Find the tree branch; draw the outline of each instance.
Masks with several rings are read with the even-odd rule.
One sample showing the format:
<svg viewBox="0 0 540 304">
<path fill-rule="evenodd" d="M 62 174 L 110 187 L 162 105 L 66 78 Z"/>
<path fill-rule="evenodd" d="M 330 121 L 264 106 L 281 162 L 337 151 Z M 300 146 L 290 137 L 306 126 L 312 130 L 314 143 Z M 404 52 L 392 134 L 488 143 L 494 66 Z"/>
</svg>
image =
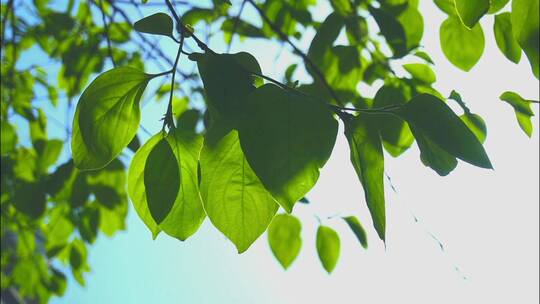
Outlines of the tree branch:
<svg viewBox="0 0 540 304">
<path fill-rule="evenodd" d="M 97 0 L 99 1 L 99 5 L 98 5 L 101 12 L 103 25 L 104 25 L 104 34 L 106 38 L 107 45 L 109 57 L 110 57 L 113 67 L 117 68 L 116 67 L 116 63 L 114 59 L 113 54 L 112 46 L 109 33 L 109 28 L 108 23 L 106 19 L 106 16 L 105 11 L 103 7 L 103 0 Z"/>
</svg>

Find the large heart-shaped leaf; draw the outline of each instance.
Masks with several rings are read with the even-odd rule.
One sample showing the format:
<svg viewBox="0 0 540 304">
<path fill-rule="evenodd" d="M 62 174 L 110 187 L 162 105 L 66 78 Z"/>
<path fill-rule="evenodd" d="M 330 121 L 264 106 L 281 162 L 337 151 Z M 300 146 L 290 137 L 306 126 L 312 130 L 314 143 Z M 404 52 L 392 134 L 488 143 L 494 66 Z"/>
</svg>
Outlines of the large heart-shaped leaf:
<svg viewBox="0 0 540 304">
<path fill-rule="evenodd" d="M 303 197 L 315 184 L 319 176 L 319 170 L 328 160 L 335 142 L 338 124 L 326 104 L 302 94 L 286 91 L 274 85 L 268 84 L 259 88 L 248 96 L 239 133 L 242 148 L 250 165 L 265 186 L 285 210 L 290 213 L 295 203 Z"/>
<path fill-rule="evenodd" d="M 267 228 L 278 209 L 278 205 L 274 199 L 264 187 L 257 176 L 252 170 L 241 149 L 237 131 L 230 129 L 219 124 L 215 123 L 207 133 L 200 159 L 201 182 L 200 191 L 206 213 L 214 226 L 235 244 L 239 253 L 246 251 L 250 246 Z"/>
<path fill-rule="evenodd" d="M 73 122 L 73 129 L 71 146 L 75 165 L 82 170 L 99 169 L 104 167 L 117 156 L 129 143 L 135 135 L 139 125 L 140 117 L 140 110 L 139 105 L 142 94 L 152 76 L 135 69 L 127 67 L 120 67 L 106 72 L 97 77 L 86 89 L 78 102 Z"/>
<path fill-rule="evenodd" d="M 268 239 L 269 245 L 274 255 L 285 270 L 289 267 L 298 255 L 300 251 L 302 243 L 301 232 L 301 223 L 298 218 L 287 214 L 279 214 L 273 219 L 268 229 Z"/>
</svg>

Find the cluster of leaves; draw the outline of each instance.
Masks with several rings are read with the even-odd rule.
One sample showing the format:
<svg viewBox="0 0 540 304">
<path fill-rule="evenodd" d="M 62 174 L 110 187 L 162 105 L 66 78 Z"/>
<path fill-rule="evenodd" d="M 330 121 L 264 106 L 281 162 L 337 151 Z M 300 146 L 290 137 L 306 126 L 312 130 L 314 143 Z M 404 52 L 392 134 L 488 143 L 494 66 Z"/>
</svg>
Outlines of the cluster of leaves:
<svg viewBox="0 0 540 304">
<path fill-rule="evenodd" d="M 236 3 L 214 0 L 209 8 L 188 4 L 180 17 L 172 0 L 160 3 L 171 12 L 153 14 L 135 22 L 113 1 L 80 2 L 70 1 L 64 13 L 51 9 L 47 0 L 35 0 L 30 17 L 16 13 L 12 0 L 2 6 L 2 290 L 15 290 L 23 297 L 45 300 L 52 294 L 63 294 L 66 278 L 55 266 L 57 261 L 69 264 L 76 279 L 83 285 L 83 272 L 88 270 L 85 243 L 93 243 L 99 230 L 108 235 L 124 227 L 128 195 L 136 212 L 155 238 L 161 231 L 182 241 L 194 234 L 206 218 L 233 243 L 241 254 L 267 230 L 270 249 L 284 268 L 289 268 L 302 247 L 301 221 L 292 214 L 297 202 L 302 202 L 318 180 L 319 172 L 331 155 L 338 131 L 338 119 L 343 122 L 350 149 L 350 159 L 362 186 L 375 231 L 384 242 L 386 227 L 384 183 L 384 155 L 399 157 L 416 142 L 420 150 L 422 163 L 444 177 L 457 167 L 457 158 L 481 168 L 492 168 L 483 146 L 487 133 L 484 119 L 472 112 L 456 91 L 448 96 L 464 110 L 462 115 L 455 114 L 434 86 L 436 78 L 429 55 L 420 48 L 424 25 L 417 0 L 330 0 L 333 11 L 321 22 L 314 20 L 309 10 L 317 5 L 316 0 L 246 0 Z M 479 21 L 484 15 L 497 13 L 509 2 L 481 0 L 434 0 L 449 17 L 440 27 L 441 46 L 449 61 L 466 72 L 475 65 L 484 50 L 484 36 Z M 512 11 L 496 14 L 494 30 L 498 47 L 509 60 L 518 62 L 523 49 L 538 77 L 538 15 L 538 0 L 512 0 Z M 248 53 L 218 53 L 197 37 L 200 28 L 216 26 L 229 47 L 235 36 L 284 42 L 300 60 L 286 69 L 281 82 L 264 75 L 255 57 Z M 68 112 L 72 98 L 79 96 L 71 127 L 65 135 L 71 135 L 71 152 L 68 159 L 60 157 L 65 141 L 47 138 L 45 110 L 36 105 L 34 82 L 43 86 L 53 107 L 59 102 L 59 91 L 65 92 Z M 170 96 L 161 131 L 139 146 L 137 134 L 141 129 L 141 98 L 152 80 L 171 77 L 154 92 L 155 100 Z M 325 270 L 331 273 L 339 259 L 340 239 L 336 231 L 321 222 L 314 245 Z M 42 66 L 18 67 L 20 55 L 35 47 L 60 64 L 56 86 Z M 510 91 L 500 96 L 515 108 L 519 124 L 530 137 L 532 130 L 530 101 Z M 151 37 L 166 36 L 179 45 L 175 61 L 164 55 Z M 367 249 L 367 234 L 355 215 L 343 218 L 362 246 Z M 172 69 L 156 74 L 145 73 L 140 53 L 158 67 L 169 64 Z M 311 30 L 317 31 L 308 50 L 304 52 L 294 44 Z M 14 119 L 28 120 L 31 138 L 21 140 Z M 249 5 L 260 15 L 261 26 L 242 18 L 242 10 Z M 293 79 L 301 62 L 314 81 L 301 84 Z M 375 96 L 365 96 L 356 89 L 360 83 L 380 86 Z M 402 65 L 406 78 L 393 71 L 401 58 L 414 58 L 417 62 Z M 108 58 L 116 67 L 101 74 L 87 86 L 90 76 L 102 71 Z M 125 170 L 126 147 L 136 153 L 130 160 L 128 175 Z M 6 18 L 13 30 L 9 40 L 4 34 Z M 127 3 L 134 10 L 151 4 Z M 194 108 L 196 100 L 204 101 L 204 108 Z M 185 51 L 198 47 L 202 53 Z M 33 280 L 25 279 L 31 269 Z M 118 14 L 124 21 L 113 20 Z M 280 206 L 286 213 L 277 214 Z"/>
</svg>

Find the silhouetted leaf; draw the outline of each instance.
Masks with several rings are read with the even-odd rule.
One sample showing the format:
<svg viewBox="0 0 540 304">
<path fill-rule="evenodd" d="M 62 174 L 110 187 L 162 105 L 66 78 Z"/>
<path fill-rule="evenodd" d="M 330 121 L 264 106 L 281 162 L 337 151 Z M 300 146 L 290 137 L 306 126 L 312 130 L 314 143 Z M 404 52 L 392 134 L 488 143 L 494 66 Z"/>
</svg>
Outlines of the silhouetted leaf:
<svg viewBox="0 0 540 304">
<path fill-rule="evenodd" d="M 304 196 L 315 184 L 319 176 L 319 170 L 328 160 L 334 145 L 338 126 L 328 107 L 323 103 L 300 94 L 286 91 L 274 85 L 268 84 L 259 88 L 247 97 L 249 101 L 246 105 L 240 127 L 239 135 L 242 148 L 251 167 L 268 190 L 286 211 L 290 213 L 295 203 Z"/>
<path fill-rule="evenodd" d="M 299 254 L 302 245 L 301 230 L 301 222 L 294 216 L 286 214 L 280 214 L 275 216 L 268 228 L 268 239 L 269 245 L 274 255 L 284 269 L 288 268 Z"/>
<path fill-rule="evenodd" d="M 170 16 L 164 13 L 157 13 L 146 17 L 134 23 L 134 29 L 139 32 L 165 36 L 172 37 L 173 26 L 173 22 Z"/>
</svg>

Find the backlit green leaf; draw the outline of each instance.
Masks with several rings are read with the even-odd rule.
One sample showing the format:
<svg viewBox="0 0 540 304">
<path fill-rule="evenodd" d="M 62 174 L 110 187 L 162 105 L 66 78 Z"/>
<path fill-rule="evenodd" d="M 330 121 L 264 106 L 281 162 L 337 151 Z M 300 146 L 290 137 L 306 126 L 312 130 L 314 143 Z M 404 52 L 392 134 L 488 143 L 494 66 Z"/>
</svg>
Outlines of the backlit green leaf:
<svg viewBox="0 0 540 304">
<path fill-rule="evenodd" d="M 440 41 L 443 52 L 450 62 L 457 67 L 465 71 L 469 71 L 478 61 L 483 54 L 485 42 L 484 38 L 484 34 L 480 24 L 476 24 L 472 29 L 469 29 L 462 24 L 459 18 L 450 16 L 441 24 L 440 31 Z"/>
<path fill-rule="evenodd" d="M 530 62 L 534 75 L 539 79 L 540 61 L 539 63 L 540 43 L 540 34 L 539 15 L 538 13 L 540 9 L 539 7 L 540 0 L 512 0 L 511 20 L 513 33 L 517 41 L 524 51 Z"/>
<path fill-rule="evenodd" d="M 473 28 L 478 22 L 483 15 L 487 13 L 490 6 L 490 0 L 454 0 L 456 10 L 463 24 L 469 28 Z"/>
<path fill-rule="evenodd" d="M 320 225 L 317 231 L 316 244 L 317 252 L 320 260 L 325 270 L 329 273 L 333 271 L 336 265 L 339 258 L 340 252 L 340 240 L 338 234 L 331 228 L 326 226 Z"/>
<path fill-rule="evenodd" d="M 484 143 L 487 135 L 487 129 L 486 125 L 484 121 L 479 115 L 471 113 L 467 113 L 461 116 L 460 117 L 460 118 L 475 135 L 481 143 Z"/>
<path fill-rule="evenodd" d="M 242 148 L 250 165 L 265 186 L 287 212 L 291 212 L 295 203 L 304 196 L 315 184 L 319 176 L 319 170 L 328 160 L 335 142 L 338 124 L 326 104 L 298 93 L 288 92 L 270 83 L 259 88 L 247 97 L 248 101 L 240 127 L 239 135 Z"/>
<path fill-rule="evenodd" d="M 298 255 L 300 251 L 302 243 L 301 232 L 301 222 L 294 216 L 286 214 L 280 214 L 275 216 L 268 228 L 268 239 L 269 245 L 274 255 L 285 270 L 289 267 Z"/>
<path fill-rule="evenodd" d="M 146 17 L 134 23 L 134 29 L 139 32 L 172 37 L 173 27 L 173 21 L 170 16 L 164 13 L 157 13 Z"/>
<path fill-rule="evenodd" d="M 491 0 L 490 3 L 490 7 L 488 13 L 491 14 L 497 13 L 499 11 L 506 6 L 506 4 L 511 0 Z"/>
<path fill-rule="evenodd" d="M 206 213 L 214 226 L 233 242 L 240 253 L 246 251 L 250 246 L 267 228 L 278 209 L 278 205 L 274 199 L 264 187 L 249 165 L 241 149 L 237 131 L 219 125 L 215 125 L 207 132 L 200 160 L 201 181 L 200 191 Z"/>
<path fill-rule="evenodd" d="M 436 80 L 436 76 L 432 69 L 427 65 L 426 64 L 413 63 L 409 64 L 404 64 L 403 67 L 407 72 L 413 76 L 413 78 L 427 84 L 432 84 L 437 81 Z"/>
<path fill-rule="evenodd" d="M 364 249 L 368 248 L 367 236 L 365 231 L 360 222 L 355 216 L 350 216 L 342 218 L 346 221 L 346 222 L 357 238 L 360 243 Z"/>
<path fill-rule="evenodd" d="M 385 212 L 384 179 L 384 158 L 382 150 L 381 138 L 372 117 L 363 114 L 356 117 L 349 117 L 345 121 L 345 134 L 349 143 L 350 151 L 350 159 L 361 182 L 364 189 L 364 193 L 366 202 L 370 211 L 374 226 L 381 240 L 385 240 L 386 217 Z"/>
<path fill-rule="evenodd" d="M 491 163 L 483 147 L 474 134 L 444 102 L 433 95 L 427 94 L 421 94 L 414 98 L 400 109 L 396 111 L 396 114 L 402 117 L 408 122 L 410 126 L 419 131 L 428 139 L 453 156 L 461 159 L 476 166 L 484 168 L 492 168 Z"/>
<path fill-rule="evenodd" d="M 521 47 L 517 42 L 513 34 L 512 28 L 511 15 L 508 11 L 495 16 L 494 27 L 494 32 L 497 45 L 500 50 L 504 55 L 507 59 L 515 63 L 519 63 L 521 56 Z"/>
<path fill-rule="evenodd" d="M 73 122 L 73 130 L 71 146 L 75 165 L 82 170 L 86 170 L 103 168 L 119 154 L 126 147 L 136 134 L 140 119 L 140 112 L 139 103 L 144 90 L 151 76 L 133 68 L 123 67 L 110 70 L 97 77 L 86 89 L 78 102 Z"/>
<path fill-rule="evenodd" d="M 514 108 L 518 122 L 522 130 L 530 137 L 532 136 L 533 127 L 532 126 L 531 117 L 535 115 L 531 108 L 531 101 L 523 98 L 518 94 L 514 92 L 507 91 L 503 93 L 500 97 L 500 99 L 510 104 Z"/>
</svg>

